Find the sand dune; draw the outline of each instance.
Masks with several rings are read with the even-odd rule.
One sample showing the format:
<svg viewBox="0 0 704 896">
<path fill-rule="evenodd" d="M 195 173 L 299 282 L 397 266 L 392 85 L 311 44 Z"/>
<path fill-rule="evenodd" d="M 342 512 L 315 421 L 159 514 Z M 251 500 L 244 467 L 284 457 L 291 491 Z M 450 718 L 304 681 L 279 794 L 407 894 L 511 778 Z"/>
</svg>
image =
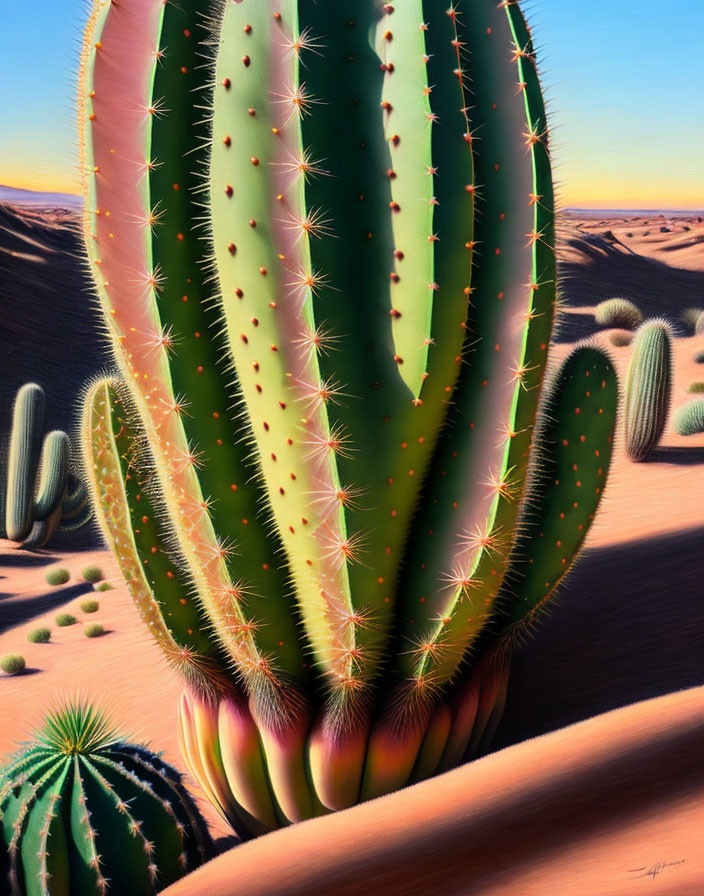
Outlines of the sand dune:
<svg viewBox="0 0 704 896">
<path fill-rule="evenodd" d="M 170 896 L 266 896 L 357 896 L 362 893 L 390 896 L 458 896 L 545 896 L 552 893 L 609 896 L 704 893 L 704 764 L 704 687 L 623 709 L 492 755 L 433 780 L 339 814 L 301 824 L 235 848 L 164 892 Z"/>
</svg>

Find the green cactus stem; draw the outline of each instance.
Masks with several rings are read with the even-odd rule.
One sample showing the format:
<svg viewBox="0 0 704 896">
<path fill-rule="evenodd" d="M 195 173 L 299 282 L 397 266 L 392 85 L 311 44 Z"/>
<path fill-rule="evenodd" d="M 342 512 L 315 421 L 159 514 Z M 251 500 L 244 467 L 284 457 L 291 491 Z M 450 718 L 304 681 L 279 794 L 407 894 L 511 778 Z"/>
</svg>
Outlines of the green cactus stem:
<svg viewBox="0 0 704 896">
<path fill-rule="evenodd" d="M 5 469 L 0 469 L 0 510 L 2 517 L 0 535 L 30 548 L 42 548 L 57 531 L 79 528 L 87 523 L 91 516 L 86 487 L 70 472 L 70 443 L 68 435 L 60 430 L 49 432 L 41 442 L 46 400 L 44 390 L 36 383 L 27 383 L 18 391 L 15 401 L 10 431 Z"/>
<path fill-rule="evenodd" d="M 653 320 L 647 322 L 637 331 L 628 370 L 625 391 L 624 411 L 627 453 L 635 461 L 645 460 L 659 443 L 666 426 L 669 414 L 672 394 L 672 355 L 671 330 L 667 321 Z"/>
<path fill-rule="evenodd" d="M 0 809 L 9 876 L 7 882 L 12 896 L 102 896 L 107 893 L 155 894 L 212 856 L 212 844 L 204 822 L 174 769 L 146 748 L 125 742 L 111 728 L 102 713 L 85 704 L 70 703 L 49 715 L 42 729 L 0 773 Z"/>
<path fill-rule="evenodd" d="M 673 428 L 678 435 L 685 436 L 690 436 L 704 432 L 704 399 L 696 399 L 679 409 L 673 421 Z"/>
<path fill-rule="evenodd" d="M 381 5 L 375 0 L 248 0 L 221 4 L 212 26 L 212 54 L 203 65 L 196 38 L 207 0 L 165 5 L 157 0 L 96 0 L 84 46 L 81 92 L 86 246 L 120 376 L 96 383 L 87 394 L 82 443 L 97 513 L 135 601 L 166 657 L 187 681 L 180 709 L 180 740 L 187 763 L 220 813 L 245 836 L 348 806 L 449 767 L 485 746 L 501 715 L 509 663 L 485 660 L 485 629 L 501 610 L 500 593 L 522 520 L 556 296 L 554 202 L 546 119 L 531 35 L 516 2 L 465 0 L 447 8 L 426 0 Z M 583 422 L 600 409 L 586 401 Z M 603 403 L 605 426 L 616 408 Z"/>
</svg>

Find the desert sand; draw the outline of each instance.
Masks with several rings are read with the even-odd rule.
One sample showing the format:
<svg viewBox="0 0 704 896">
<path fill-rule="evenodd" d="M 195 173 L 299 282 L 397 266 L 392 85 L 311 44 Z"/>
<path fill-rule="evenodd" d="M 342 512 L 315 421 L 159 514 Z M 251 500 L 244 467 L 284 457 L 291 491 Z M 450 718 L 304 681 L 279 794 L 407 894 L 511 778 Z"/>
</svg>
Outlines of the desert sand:
<svg viewBox="0 0 704 896">
<path fill-rule="evenodd" d="M 704 825 L 704 791 L 700 760 L 704 735 L 704 643 L 704 435 L 683 439 L 670 432 L 648 463 L 631 464 L 619 444 L 604 502 L 584 555 L 537 632 L 515 655 L 505 718 L 495 740 L 498 751 L 469 766 L 377 802 L 284 831 L 232 851 L 170 891 L 176 894 L 260 893 L 527 894 L 628 894 L 645 891 L 664 896 L 704 893 L 704 842 L 695 834 Z M 0 653 L 22 653 L 27 660 L 28 673 L 12 678 L 0 674 L 0 707 L 9 723 L 0 727 L 0 753 L 11 752 L 59 697 L 79 693 L 102 704 L 123 732 L 164 752 L 167 759 L 182 768 L 176 740 L 176 705 L 180 687 L 147 635 L 110 558 L 90 534 L 34 555 L 0 542 Z M 613 347 L 594 324 L 593 309 L 600 300 L 618 295 L 635 300 L 646 316 L 663 315 L 675 323 L 684 307 L 704 303 L 704 226 L 698 218 L 572 216 L 562 218 L 560 251 L 565 308 L 552 355 L 555 365 L 578 340 L 593 336 L 611 352 L 622 374 L 631 349 Z M 6 223 L 25 254 L 40 253 L 23 282 L 34 285 L 41 266 L 60 266 L 52 240 L 58 227 L 69 244 L 70 224 L 54 220 L 46 232 L 34 213 Z M 704 336 L 686 336 L 680 329 L 676 341 L 674 408 L 688 401 L 687 385 L 704 377 L 704 366 L 693 362 L 693 351 L 704 348 Z M 80 581 L 80 571 L 89 561 L 98 563 L 116 589 L 96 595 L 101 610 L 87 617 L 78 607 L 92 587 Z M 53 381 L 63 407 L 69 407 L 77 372 L 72 368 Z M 50 588 L 43 578 L 52 565 L 66 566 L 73 575 L 67 587 Z M 41 342 L 34 340 L 35 356 L 12 373 L 21 382 L 42 367 Z M 26 632 L 43 624 L 53 630 L 50 644 L 29 644 Z M 81 322 L 74 314 L 67 321 L 67 344 L 80 346 Z M 216 838 L 230 834 L 204 800 L 200 800 Z M 91 641 L 82 634 L 87 621 L 101 621 L 107 634 Z M 58 629 L 54 618 L 63 610 L 79 617 L 79 625 Z M 14 325 L 0 342 L 3 353 L 23 336 Z M 100 366 L 91 352 L 85 353 L 88 375 Z M 639 879 L 631 869 L 657 869 Z M 573 725 L 610 711 L 608 716 Z"/>
</svg>

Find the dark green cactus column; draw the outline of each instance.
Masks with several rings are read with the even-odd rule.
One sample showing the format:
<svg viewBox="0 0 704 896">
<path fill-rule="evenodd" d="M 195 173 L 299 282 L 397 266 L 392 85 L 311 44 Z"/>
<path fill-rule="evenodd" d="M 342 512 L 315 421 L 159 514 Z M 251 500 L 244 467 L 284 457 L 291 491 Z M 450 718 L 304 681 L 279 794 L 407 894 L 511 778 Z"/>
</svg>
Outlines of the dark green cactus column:
<svg viewBox="0 0 704 896">
<path fill-rule="evenodd" d="M 657 446 L 665 429 L 670 410 L 672 389 L 672 350 L 670 325 L 665 321 L 652 320 L 645 323 L 637 332 L 633 343 L 625 390 L 625 414 L 626 448 L 629 455 L 635 461 L 645 460 Z"/>
<path fill-rule="evenodd" d="M 7 488 L 5 515 L 5 526 L 8 538 L 14 541 L 22 541 L 31 531 L 36 477 L 41 451 L 41 429 L 44 417 L 45 397 L 44 392 L 38 384 L 28 383 L 20 389 L 16 398 L 13 413 L 11 434 L 7 467 Z"/>
</svg>

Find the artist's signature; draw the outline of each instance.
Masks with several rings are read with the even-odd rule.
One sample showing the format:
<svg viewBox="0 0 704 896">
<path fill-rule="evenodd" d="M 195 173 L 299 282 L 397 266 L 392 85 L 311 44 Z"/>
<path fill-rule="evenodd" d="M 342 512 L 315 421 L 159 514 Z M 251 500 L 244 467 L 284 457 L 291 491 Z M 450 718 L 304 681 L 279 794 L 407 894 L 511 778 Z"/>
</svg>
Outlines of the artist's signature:
<svg viewBox="0 0 704 896">
<path fill-rule="evenodd" d="M 648 878 L 653 880 L 665 872 L 669 868 L 681 865 L 685 863 L 685 859 L 680 859 L 682 860 L 669 862 L 664 861 L 658 862 L 651 866 L 645 866 L 634 869 L 630 869 L 628 873 L 631 875 L 631 879 Z"/>
</svg>

